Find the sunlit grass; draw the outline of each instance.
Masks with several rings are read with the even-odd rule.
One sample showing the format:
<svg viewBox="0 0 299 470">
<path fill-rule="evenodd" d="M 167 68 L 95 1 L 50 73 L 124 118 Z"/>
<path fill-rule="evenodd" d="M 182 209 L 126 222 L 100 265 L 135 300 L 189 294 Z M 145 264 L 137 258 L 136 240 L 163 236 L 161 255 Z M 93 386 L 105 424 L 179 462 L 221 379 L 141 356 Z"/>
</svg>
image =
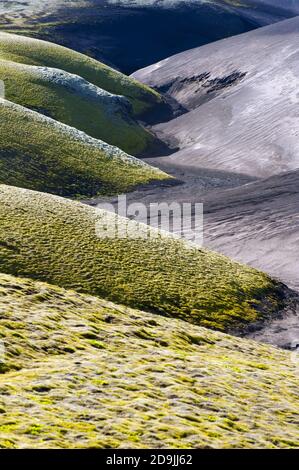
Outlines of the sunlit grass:
<svg viewBox="0 0 299 470">
<path fill-rule="evenodd" d="M 199 325 L 225 330 L 235 327 L 243 328 L 248 324 L 279 311 L 285 305 L 284 291 L 280 285 L 261 272 L 234 262 L 225 257 L 148 228 L 149 233 L 156 235 L 147 238 L 117 237 L 106 237 L 105 229 L 109 229 L 119 222 L 123 227 L 127 222 L 116 215 L 57 197 L 2 185 L 0 192 L 0 271 L 50 282 L 57 285 L 96 295 L 123 304 L 173 318 L 180 318 Z"/>
<path fill-rule="evenodd" d="M 299 446 L 298 418 L 299 414 L 298 373 L 288 353 L 268 346 L 219 333 L 178 320 L 166 318 L 117 305 L 100 299 L 41 283 L 0 274 L 0 337 L 6 352 L 0 375 L 0 448 L 119 448 L 286 448 Z"/>
</svg>

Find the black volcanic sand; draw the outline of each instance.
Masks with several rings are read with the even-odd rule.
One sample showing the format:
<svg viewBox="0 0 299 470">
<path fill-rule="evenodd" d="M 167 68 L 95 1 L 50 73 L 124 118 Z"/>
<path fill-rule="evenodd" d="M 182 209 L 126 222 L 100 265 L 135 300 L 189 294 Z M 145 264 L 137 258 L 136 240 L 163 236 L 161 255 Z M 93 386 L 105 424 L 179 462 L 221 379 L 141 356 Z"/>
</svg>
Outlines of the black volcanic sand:
<svg viewBox="0 0 299 470">
<path fill-rule="evenodd" d="M 34 20 L 26 18 L 26 7 L 24 7 L 23 25 L 15 26 L 14 21 L 0 16 L 0 28 L 2 23 L 6 29 L 24 30 L 26 34 L 30 33 L 30 27 L 36 37 L 52 41 L 91 55 L 100 60 L 119 69 L 128 74 L 176 53 L 214 41 L 251 30 L 262 24 L 256 19 L 246 17 L 246 9 L 241 9 L 235 12 L 233 7 L 217 7 L 210 5 L 184 5 L 173 8 L 147 7 L 105 6 L 105 0 L 95 0 L 89 3 L 94 5 L 86 8 L 74 8 L 70 7 L 61 9 L 54 14 L 44 15 L 42 19 L 38 17 Z"/>
</svg>

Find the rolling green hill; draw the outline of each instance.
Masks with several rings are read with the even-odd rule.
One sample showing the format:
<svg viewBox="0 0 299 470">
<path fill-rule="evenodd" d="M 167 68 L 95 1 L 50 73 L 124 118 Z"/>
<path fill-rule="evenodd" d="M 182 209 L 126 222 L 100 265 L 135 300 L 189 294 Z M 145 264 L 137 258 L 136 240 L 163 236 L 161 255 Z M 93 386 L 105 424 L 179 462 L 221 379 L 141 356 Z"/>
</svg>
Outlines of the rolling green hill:
<svg viewBox="0 0 299 470">
<path fill-rule="evenodd" d="M 162 99 L 160 95 L 148 87 L 125 75 L 87 56 L 64 47 L 49 42 L 8 33 L 0 32 L 0 59 L 31 65 L 50 67 L 61 69 L 67 72 L 78 75 L 95 85 L 111 93 L 125 96 L 131 101 L 135 115 L 139 116 L 153 107 L 162 105 Z"/>
<path fill-rule="evenodd" d="M 140 155 L 144 152 L 149 152 L 158 144 L 157 139 L 133 119 L 130 102 L 125 97 L 113 95 L 93 85 L 76 75 L 67 73 L 62 70 L 43 67 L 30 66 L 0 59 L 0 78 L 5 84 L 5 99 L 37 111 L 61 122 L 85 132 L 91 136 L 116 146 L 128 153 L 134 155 Z"/>
<path fill-rule="evenodd" d="M 193 323 L 222 330 L 234 327 L 243 328 L 248 324 L 276 312 L 285 305 L 285 289 L 266 275 L 253 269 L 234 262 L 225 257 L 186 243 L 169 235 L 98 209 L 94 209 L 79 203 L 57 197 L 2 185 L 0 191 L 0 271 L 15 275 L 29 277 L 102 297 L 122 304 L 167 316 L 181 318 Z M 119 236 L 113 237 L 111 232 L 116 227 L 120 228 Z M 125 231 L 130 229 L 130 237 Z"/>
<path fill-rule="evenodd" d="M 299 446 L 298 420 L 299 416 L 298 370 L 289 353 L 264 345 L 219 333 L 178 320 L 166 318 L 116 305 L 99 299 L 38 282 L 0 274 L 0 338 L 6 353 L 0 366 L 0 448 L 238 448 L 287 448 Z"/>
<path fill-rule="evenodd" d="M 48 192 L 70 197 L 90 197 L 97 194 L 113 194 L 127 191 L 141 183 L 168 178 L 167 175 L 118 149 L 98 140 L 93 139 L 84 133 L 28 109 L 0 98 L 0 182 L 12 185 Z"/>
</svg>

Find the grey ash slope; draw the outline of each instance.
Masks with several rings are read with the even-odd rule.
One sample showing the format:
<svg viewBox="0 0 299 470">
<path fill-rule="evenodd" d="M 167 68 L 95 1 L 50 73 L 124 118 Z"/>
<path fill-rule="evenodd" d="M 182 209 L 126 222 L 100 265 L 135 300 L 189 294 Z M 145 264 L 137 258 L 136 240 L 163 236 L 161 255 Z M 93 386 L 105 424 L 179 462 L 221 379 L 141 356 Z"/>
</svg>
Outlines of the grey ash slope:
<svg viewBox="0 0 299 470">
<path fill-rule="evenodd" d="M 290 287 L 299 290 L 299 170 L 296 170 L 233 189 L 211 194 L 204 198 L 205 216 L 205 246 L 227 255 L 234 259 L 250 265 L 282 280 Z M 282 346 L 289 346 L 294 340 L 299 338 L 299 311 L 297 307 L 297 313 L 290 311 L 288 315 L 271 322 L 260 331 L 254 332 L 250 336 L 258 340 L 264 341 Z"/>
<path fill-rule="evenodd" d="M 203 198 L 205 210 L 205 244 L 210 247 L 231 257 L 269 273 L 273 276 L 281 279 L 291 287 L 299 291 L 299 170 L 286 173 L 248 184 L 241 187 L 210 194 Z"/>
<path fill-rule="evenodd" d="M 299 126 L 298 103 L 299 75 L 299 16 L 267 27 L 182 53 L 135 73 L 134 77 L 168 94 L 186 108 L 187 112 L 171 121 L 156 125 L 153 130 L 165 140 L 179 146 L 180 150 L 171 156 L 176 163 L 214 169 L 237 172 L 259 177 L 267 177 L 284 171 L 293 170 L 299 167 Z"/>
</svg>

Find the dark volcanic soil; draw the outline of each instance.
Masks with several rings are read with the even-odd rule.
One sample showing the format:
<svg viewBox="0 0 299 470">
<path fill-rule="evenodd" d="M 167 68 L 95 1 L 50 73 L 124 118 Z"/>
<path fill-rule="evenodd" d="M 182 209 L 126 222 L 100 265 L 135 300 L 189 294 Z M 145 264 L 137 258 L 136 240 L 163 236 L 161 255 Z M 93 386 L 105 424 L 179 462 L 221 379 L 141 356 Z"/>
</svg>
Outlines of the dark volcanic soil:
<svg viewBox="0 0 299 470">
<path fill-rule="evenodd" d="M 0 5 L 0 28 L 12 29 L 65 45 L 76 50 L 86 53 L 129 74 L 139 69 L 179 52 L 227 37 L 245 32 L 266 24 L 295 15 L 289 6 L 285 9 L 278 9 L 270 5 L 266 7 L 262 5 L 245 6 L 237 6 L 218 0 L 213 3 L 202 4 L 200 0 L 164 2 L 159 1 L 133 2 L 129 0 L 114 2 L 107 0 L 68 1 L 64 0 L 55 0 L 48 3 L 35 0 L 28 0 L 28 2 L 15 1 Z"/>
</svg>

